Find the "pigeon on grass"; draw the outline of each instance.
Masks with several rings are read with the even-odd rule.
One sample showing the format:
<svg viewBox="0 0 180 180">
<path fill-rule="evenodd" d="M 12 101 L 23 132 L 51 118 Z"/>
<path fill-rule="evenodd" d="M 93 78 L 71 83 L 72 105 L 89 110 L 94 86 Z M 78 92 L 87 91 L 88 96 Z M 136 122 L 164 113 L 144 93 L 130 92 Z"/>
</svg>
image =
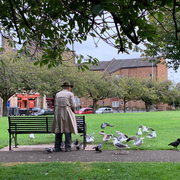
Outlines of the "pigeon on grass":
<svg viewBox="0 0 180 180">
<path fill-rule="evenodd" d="M 100 131 L 99 134 L 102 135 L 103 135 L 103 140 L 104 142 L 108 142 L 111 138 L 113 135 L 111 134 L 107 134 L 103 132 L 105 131 Z"/>
<path fill-rule="evenodd" d="M 174 147 L 174 149 L 177 149 L 177 147 L 180 143 L 180 139 L 178 138 L 177 140 L 167 145 L 169 146 L 170 145 Z"/>
<path fill-rule="evenodd" d="M 137 133 L 136 134 L 136 135 L 141 136 L 142 134 L 141 128 L 139 128 Z"/>
<path fill-rule="evenodd" d="M 154 129 L 150 128 L 147 128 L 153 131 L 151 132 L 153 133 L 149 133 L 147 137 L 151 139 L 152 139 L 156 137 L 156 131 Z"/>
<path fill-rule="evenodd" d="M 126 134 L 119 132 L 121 131 L 116 131 L 116 132 L 118 135 L 117 140 L 121 142 L 122 142 L 128 139 L 128 136 Z M 116 136 L 115 135 L 115 137 L 116 137 Z"/>
<path fill-rule="evenodd" d="M 135 145 L 140 148 L 140 147 L 143 143 L 143 139 L 144 139 L 146 138 L 142 137 L 138 139 L 138 137 L 137 136 L 133 136 L 129 138 L 125 141 L 128 142 L 132 140 L 134 141 L 134 145 Z M 138 150 L 139 150 L 139 149 L 138 148 Z"/>
<path fill-rule="evenodd" d="M 115 126 L 108 123 L 102 123 L 101 125 L 101 129 L 103 129 L 107 126 L 113 127 Z"/>
<path fill-rule="evenodd" d="M 100 144 L 92 148 L 93 150 L 94 148 L 96 152 L 102 152 L 101 147 L 102 149 L 102 144 L 104 143 L 100 143 Z"/>
<path fill-rule="evenodd" d="M 115 154 L 120 154 L 121 150 L 124 149 L 131 148 L 129 146 L 118 141 L 117 138 L 113 137 L 115 138 L 112 139 L 113 141 L 114 146 L 118 149 L 118 153 Z"/>
<path fill-rule="evenodd" d="M 34 139 L 35 137 L 33 133 L 32 132 L 29 136 L 30 139 Z"/>
</svg>

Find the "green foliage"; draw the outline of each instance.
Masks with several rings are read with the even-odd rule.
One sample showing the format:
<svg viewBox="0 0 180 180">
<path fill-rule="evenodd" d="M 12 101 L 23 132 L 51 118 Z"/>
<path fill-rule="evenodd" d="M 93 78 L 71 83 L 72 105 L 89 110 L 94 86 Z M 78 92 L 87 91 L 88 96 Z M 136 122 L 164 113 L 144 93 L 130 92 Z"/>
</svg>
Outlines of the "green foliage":
<svg viewBox="0 0 180 180">
<path fill-rule="evenodd" d="M 11 46 L 15 47 L 16 44 L 23 44 L 23 47 L 26 52 L 26 45 L 35 42 L 32 46 L 36 49 L 34 55 L 38 51 L 44 55 L 37 58 L 37 62 L 42 65 L 48 63 L 48 67 L 59 65 L 63 62 L 62 54 L 66 51 L 69 44 L 72 45 L 72 49 L 74 50 L 73 45 L 75 41 L 81 43 L 86 40 L 88 36 L 96 37 L 104 41 L 115 48 L 117 48 L 117 52 L 124 52 L 128 53 L 128 50 L 132 48 L 132 44 L 137 45 L 149 41 L 150 43 L 157 42 L 156 40 L 161 35 L 158 29 L 160 24 L 166 19 L 166 13 L 168 12 L 174 16 L 169 18 L 172 23 L 172 37 L 176 37 L 179 30 L 178 20 L 179 6 L 176 1 L 153 1 L 127 1 L 123 0 L 99 1 L 90 0 L 80 1 L 68 0 L 70 1 L 56 1 L 47 0 L 33 1 L 26 0 L 22 2 L 6 1 L 0 2 L 0 6 L 1 14 L 0 18 L 1 26 L 1 33 L 4 35 L 9 35 L 13 38 L 13 42 L 9 42 Z M 83 71 L 88 66 L 80 66 Z M 94 57 L 91 62 L 96 64 L 96 60 Z M 154 23 L 150 24 L 149 20 L 154 21 Z"/>
</svg>

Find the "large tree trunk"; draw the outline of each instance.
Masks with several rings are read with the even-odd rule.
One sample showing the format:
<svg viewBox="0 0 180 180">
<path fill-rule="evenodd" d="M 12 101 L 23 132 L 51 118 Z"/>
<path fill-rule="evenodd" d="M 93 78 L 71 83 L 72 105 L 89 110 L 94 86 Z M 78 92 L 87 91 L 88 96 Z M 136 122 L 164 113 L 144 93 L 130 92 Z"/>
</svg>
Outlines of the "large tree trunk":
<svg viewBox="0 0 180 180">
<path fill-rule="evenodd" d="M 125 98 L 123 99 L 124 105 L 124 113 L 126 113 L 126 99 Z"/>
<path fill-rule="evenodd" d="M 9 99 L 3 99 L 3 112 L 2 116 L 7 116 L 7 100 Z"/>
<path fill-rule="evenodd" d="M 150 111 L 149 110 L 148 105 L 149 104 L 145 103 L 146 112 Z"/>
<path fill-rule="evenodd" d="M 95 114 L 96 110 L 96 103 L 99 101 L 94 99 L 93 100 L 93 114 Z"/>
</svg>

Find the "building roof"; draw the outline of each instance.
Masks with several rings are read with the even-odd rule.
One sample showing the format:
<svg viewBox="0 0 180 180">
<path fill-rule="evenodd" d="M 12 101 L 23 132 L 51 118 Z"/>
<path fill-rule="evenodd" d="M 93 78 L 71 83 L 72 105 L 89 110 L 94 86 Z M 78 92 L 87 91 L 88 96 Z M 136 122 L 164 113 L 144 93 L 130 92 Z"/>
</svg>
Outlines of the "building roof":
<svg viewBox="0 0 180 180">
<path fill-rule="evenodd" d="M 120 69 L 129 68 L 146 67 L 151 67 L 152 65 L 152 63 L 147 60 L 144 59 L 146 58 L 135 58 L 131 59 L 122 59 L 118 60 L 114 59 L 111 61 L 100 61 L 98 65 L 99 66 L 95 66 L 95 65 L 90 67 L 90 70 L 96 70 L 94 71 L 102 70 L 100 71 L 106 70 L 107 72 L 112 73 Z M 153 64 L 153 66 L 158 66 L 154 64 Z"/>
<path fill-rule="evenodd" d="M 101 61 L 97 64 L 99 65 L 97 67 L 96 65 L 90 66 L 90 70 L 99 71 L 103 71 L 107 68 L 111 61 Z"/>
</svg>

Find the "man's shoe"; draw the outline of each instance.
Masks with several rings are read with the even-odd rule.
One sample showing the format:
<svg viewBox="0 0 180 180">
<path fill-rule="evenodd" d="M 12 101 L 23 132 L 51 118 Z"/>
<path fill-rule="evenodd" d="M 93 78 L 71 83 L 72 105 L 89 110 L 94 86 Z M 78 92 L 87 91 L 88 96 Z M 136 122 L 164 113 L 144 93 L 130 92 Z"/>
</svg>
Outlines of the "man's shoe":
<svg viewBox="0 0 180 180">
<path fill-rule="evenodd" d="M 60 152 L 64 150 L 60 148 L 56 148 L 55 151 L 56 152 Z"/>
<path fill-rule="evenodd" d="M 65 152 L 70 152 L 71 150 L 72 149 L 69 148 L 65 149 Z"/>
</svg>

